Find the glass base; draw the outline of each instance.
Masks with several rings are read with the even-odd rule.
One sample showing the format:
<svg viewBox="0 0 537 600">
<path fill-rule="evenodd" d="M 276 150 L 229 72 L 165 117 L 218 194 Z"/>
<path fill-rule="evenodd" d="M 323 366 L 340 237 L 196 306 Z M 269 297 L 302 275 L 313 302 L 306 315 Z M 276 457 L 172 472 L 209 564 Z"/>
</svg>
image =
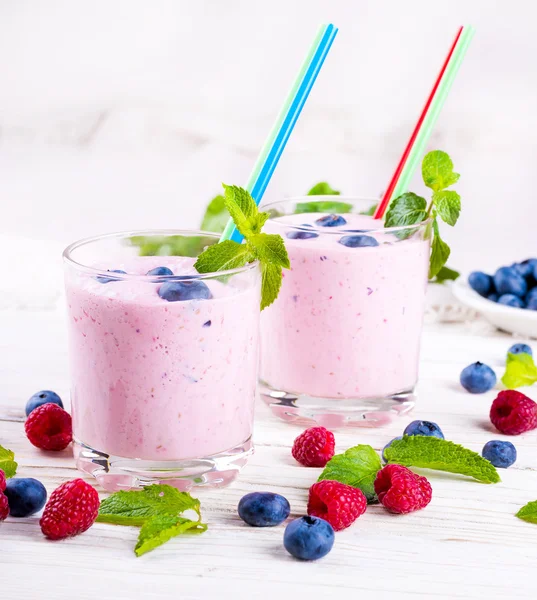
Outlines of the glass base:
<svg viewBox="0 0 537 600">
<path fill-rule="evenodd" d="M 224 487 L 233 482 L 255 449 L 250 437 L 240 445 L 224 452 L 203 458 L 160 461 L 117 457 L 92 448 L 75 439 L 73 444 L 76 463 L 78 469 L 95 477 L 100 485 L 106 490 L 112 492 L 122 490 L 139 489 L 152 484 L 166 484 L 171 485 L 183 491 L 187 491 L 196 486 Z"/>
<path fill-rule="evenodd" d="M 407 414 L 414 408 L 416 397 L 414 389 L 394 394 L 387 397 L 369 398 L 348 398 L 342 399 L 317 397 L 306 394 L 298 394 L 276 389 L 264 382 L 260 382 L 260 394 L 265 403 L 269 406 L 275 416 L 292 423 L 309 426 L 317 424 L 327 428 L 360 427 L 378 427 L 386 425 L 397 417 Z"/>
</svg>

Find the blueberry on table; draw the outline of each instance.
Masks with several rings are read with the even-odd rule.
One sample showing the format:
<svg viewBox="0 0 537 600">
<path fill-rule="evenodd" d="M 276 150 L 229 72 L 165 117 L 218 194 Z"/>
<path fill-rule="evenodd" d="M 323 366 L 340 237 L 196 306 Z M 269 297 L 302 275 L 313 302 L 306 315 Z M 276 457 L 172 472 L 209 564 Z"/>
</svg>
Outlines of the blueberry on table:
<svg viewBox="0 0 537 600">
<path fill-rule="evenodd" d="M 370 236 L 366 235 L 347 235 L 342 237 L 339 241 L 339 243 L 347 247 L 353 248 L 362 247 L 373 247 L 379 245 L 378 241 L 374 238 Z"/>
<path fill-rule="evenodd" d="M 494 293 L 494 285 L 493 280 L 491 276 L 479 271 L 473 271 L 468 277 L 468 282 L 471 288 L 475 291 L 482 296 L 486 297 L 490 293 Z"/>
<path fill-rule="evenodd" d="M 58 394 L 52 391 L 48 390 L 43 390 L 36 393 L 27 401 L 25 409 L 26 417 L 35 409 L 40 406 L 44 404 L 51 403 L 56 404 L 62 408 L 64 408 L 62 401 Z"/>
<path fill-rule="evenodd" d="M 120 278 L 116 277 L 97 276 L 95 279 L 100 283 L 104 284 L 115 281 L 119 281 Z M 110 273 L 123 274 L 127 274 L 125 271 L 121 270 L 108 270 L 106 271 Z"/>
<path fill-rule="evenodd" d="M 495 467 L 502 468 L 507 468 L 514 464 L 517 458 L 517 452 L 515 446 L 509 441 L 494 440 L 486 443 L 482 451 L 482 456 L 491 462 Z"/>
<path fill-rule="evenodd" d="M 410 423 L 405 429 L 403 433 L 404 435 L 415 436 L 415 435 L 422 436 L 436 437 L 444 440 L 444 435 L 439 426 L 435 422 L 415 420 Z"/>
<path fill-rule="evenodd" d="M 330 214 L 319 218 L 315 222 L 316 225 L 326 227 L 332 227 L 341 226 L 347 224 L 347 222 L 342 216 L 334 214 Z"/>
<path fill-rule="evenodd" d="M 284 546 L 289 553 L 296 558 L 303 560 L 315 560 L 323 557 L 329 553 L 333 546 L 335 537 L 334 531 L 331 525 L 323 519 L 311 516 L 305 516 L 296 519 L 287 525 L 284 534 Z"/>
<path fill-rule="evenodd" d="M 508 353 L 513 354 L 520 354 L 524 353 L 528 354 L 532 357 L 532 350 L 530 346 L 526 344 L 522 343 L 516 343 L 509 348 Z"/>
<path fill-rule="evenodd" d="M 248 524 L 255 527 L 267 527 L 279 525 L 290 515 L 290 506 L 288 500 L 281 495 L 269 492 L 254 492 L 246 495 L 240 500 L 238 507 L 238 513 L 242 520 Z"/>
<path fill-rule="evenodd" d="M 14 517 L 27 517 L 37 512 L 43 508 L 46 502 L 47 494 L 45 487 L 41 482 L 33 478 L 14 478 L 8 480 L 6 488 L 4 492 L 8 499 L 10 510 L 10 515 Z"/>
<path fill-rule="evenodd" d="M 158 291 L 159 296 L 163 299 L 170 302 L 203 299 L 211 299 L 212 295 L 210 290 L 206 284 L 203 281 L 195 280 L 189 281 L 171 281 L 163 283 L 160 287 Z"/>
<path fill-rule="evenodd" d="M 460 384 L 469 392 L 475 394 L 485 393 L 494 387 L 496 383 L 496 375 L 491 367 L 478 361 L 478 362 L 472 364 L 463 369 L 460 375 Z"/>
<path fill-rule="evenodd" d="M 173 275 L 173 271 L 167 267 L 163 266 L 162 266 L 151 269 L 152 270 L 147 271 L 146 276 L 171 276 Z"/>
<path fill-rule="evenodd" d="M 523 300 L 519 297 L 513 294 L 506 293 L 506 294 L 501 295 L 498 299 L 497 303 L 507 306 L 518 308 L 524 308 L 525 304 Z"/>
<path fill-rule="evenodd" d="M 392 443 L 396 440 L 401 440 L 403 436 L 397 436 L 388 442 L 384 447 L 382 451 L 382 458 L 384 462 L 388 462 L 387 461 L 385 454 L 385 450 L 389 447 L 390 447 Z"/>
<path fill-rule="evenodd" d="M 519 297 L 523 297 L 526 293 L 528 288 L 526 280 L 512 267 L 501 267 L 496 272 L 493 279 L 496 290 L 500 296 L 507 294 L 512 294 Z"/>
</svg>

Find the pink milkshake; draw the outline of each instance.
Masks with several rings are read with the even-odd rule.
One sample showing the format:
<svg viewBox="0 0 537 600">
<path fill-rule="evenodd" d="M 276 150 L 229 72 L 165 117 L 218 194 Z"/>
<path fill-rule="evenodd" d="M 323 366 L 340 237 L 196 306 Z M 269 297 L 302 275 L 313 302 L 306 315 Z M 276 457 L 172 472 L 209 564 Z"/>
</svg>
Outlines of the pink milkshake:
<svg viewBox="0 0 537 600">
<path fill-rule="evenodd" d="M 108 489 L 131 487 L 154 481 L 174 481 L 184 488 L 192 483 L 226 483 L 232 479 L 250 452 L 257 373 L 260 282 L 257 264 L 230 272 L 200 276 L 193 267 L 196 258 L 171 256 L 137 256 L 138 249 L 124 244 L 126 237 L 119 235 L 78 243 L 66 251 L 66 292 L 68 308 L 71 360 L 73 425 L 79 467 L 94 474 Z M 80 264 L 76 251 L 88 245 L 107 246 L 102 240 L 113 241 L 114 252 L 107 250 L 105 259 L 97 252 L 89 267 Z"/>
<path fill-rule="evenodd" d="M 261 367 L 262 395 L 277 414 L 287 419 L 305 418 L 332 425 L 359 424 L 378 424 L 388 421 L 390 412 L 407 412 L 413 405 L 413 392 L 418 376 L 419 354 L 429 258 L 428 224 L 421 224 L 410 230 L 388 230 L 368 216 L 357 214 L 329 215 L 318 213 L 282 215 L 267 222 L 266 232 L 282 234 L 291 262 L 291 270 L 286 272 L 278 299 L 261 315 Z M 272 205 L 282 212 L 281 205 Z"/>
</svg>

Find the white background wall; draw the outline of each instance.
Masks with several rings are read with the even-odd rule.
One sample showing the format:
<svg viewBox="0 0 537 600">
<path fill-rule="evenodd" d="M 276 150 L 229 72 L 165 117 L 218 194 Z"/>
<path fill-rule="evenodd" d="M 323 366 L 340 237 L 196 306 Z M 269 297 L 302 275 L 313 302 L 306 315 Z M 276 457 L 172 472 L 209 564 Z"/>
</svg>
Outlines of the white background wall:
<svg viewBox="0 0 537 600">
<path fill-rule="evenodd" d="M 0 233 L 67 242 L 85 235 L 127 228 L 196 226 L 207 199 L 217 192 L 221 181 L 242 184 L 320 22 L 332 21 L 341 29 L 268 191 L 267 198 L 304 193 L 312 184 L 324 179 L 347 194 L 378 196 L 385 186 L 459 24 L 473 23 L 478 31 L 443 112 L 430 145 L 449 151 L 462 175 L 459 188 L 465 205 L 459 226 L 445 234 L 454 247 L 452 265 L 462 268 L 489 267 L 537 253 L 535 237 L 537 158 L 537 4 L 532 0 L 404 0 L 93 0 L 0 0 Z"/>
</svg>

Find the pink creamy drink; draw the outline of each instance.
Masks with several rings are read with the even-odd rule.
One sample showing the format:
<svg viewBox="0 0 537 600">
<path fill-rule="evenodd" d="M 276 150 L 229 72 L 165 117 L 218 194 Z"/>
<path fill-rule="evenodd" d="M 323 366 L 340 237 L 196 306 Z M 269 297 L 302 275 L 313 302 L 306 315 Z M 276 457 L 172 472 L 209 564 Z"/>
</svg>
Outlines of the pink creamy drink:
<svg viewBox="0 0 537 600">
<path fill-rule="evenodd" d="M 114 260 L 102 266 L 125 271 L 128 275 L 116 275 L 118 280 L 70 269 L 66 278 L 66 289 L 69 318 L 74 438 L 79 446 L 117 457 L 147 461 L 180 461 L 210 457 L 249 445 L 252 431 L 257 372 L 260 289 L 257 267 L 245 267 L 244 272 L 232 275 L 228 279 L 202 278 L 202 292 L 191 299 L 170 301 L 160 296 L 159 290 L 166 280 L 144 276 L 154 267 L 167 267 L 177 276 L 198 275 L 193 266 L 195 258 L 139 256 L 120 261 Z"/>
<path fill-rule="evenodd" d="M 346 223 L 333 225 L 325 215 L 319 213 L 282 216 L 268 222 L 266 230 L 272 233 L 280 233 L 285 241 L 291 263 L 291 271 L 284 271 L 284 279 L 278 300 L 261 315 L 261 357 L 260 378 L 272 390 L 329 399 L 377 399 L 412 392 L 417 381 L 421 332 L 429 261 L 429 241 L 419 227 L 411 236 L 381 231 L 370 232 L 380 225 L 370 217 L 357 214 L 340 215 Z M 324 218 L 330 225 L 316 225 L 316 220 Z"/>
</svg>

